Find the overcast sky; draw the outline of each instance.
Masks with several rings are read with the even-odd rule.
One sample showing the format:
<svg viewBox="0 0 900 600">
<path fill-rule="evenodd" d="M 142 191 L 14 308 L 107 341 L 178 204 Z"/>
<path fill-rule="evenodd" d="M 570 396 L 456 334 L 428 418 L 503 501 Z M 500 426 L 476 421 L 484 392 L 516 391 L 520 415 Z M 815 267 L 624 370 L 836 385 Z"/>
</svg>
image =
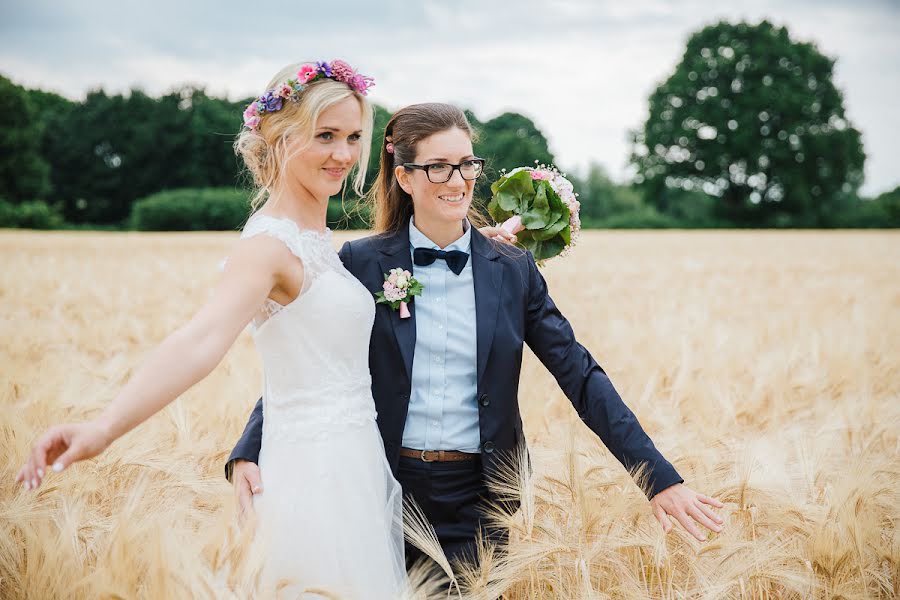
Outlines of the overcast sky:
<svg viewBox="0 0 900 600">
<path fill-rule="evenodd" d="M 849 119 L 862 132 L 867 159 L 864 192 L 873 195 L 900 185 L 900 114 L 900 0 L 738 0 L 722 3 L 694 0 L 590 0 L 494 2 L 490 0 L 262 1 L 229 2 L 156 0 L 142 4 L 108 0 L 35 0 L 19 3 L 0 0 L 0 71 L 18 83 L 81 98 L 90 89 L 100 87 L 116 93 L 137 86 L 154 95 L 184 83 L 200 84 L 211 94 L 240 98 L 260 93 L 271 76 L 285 64 L 301 60 L 343 58 L 378 81 L 371 99 L 392 110 L 413 102 L 440 100 L 470 108 L 483 120 L 512 109 L 531 117 L 548 137 L 560 168 L 583 170 L 590 162 L 602 163 L 617 180 L 626 177 L 627 131 L 644 123 L 649 93 L 675 69 L 690 33 L 720 19 L 757 21 L 763 18 L 788 27 L 795 40 L 815 42 L 822 53 L 837 59 L 835 82 L 843 92 Z"/>
</svg>

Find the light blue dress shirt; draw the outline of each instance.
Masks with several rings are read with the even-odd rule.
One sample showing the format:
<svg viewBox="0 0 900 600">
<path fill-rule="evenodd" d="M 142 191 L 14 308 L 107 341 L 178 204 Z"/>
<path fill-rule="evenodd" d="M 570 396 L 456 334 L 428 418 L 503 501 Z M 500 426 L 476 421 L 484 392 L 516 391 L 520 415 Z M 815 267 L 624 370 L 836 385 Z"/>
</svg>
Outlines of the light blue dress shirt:
<svg viewBox="0 0 900 600">
<path fill-rule="evenodd" d="M 412 389 L 403 437 L 403 447 L 427 450 L 457 450 L 467 452 L 480 452 L 479 411 L 477 401 L 477 327 L 471 252 L 471 228 L 466 220 L 463 236 L 442 250 L 460 250 L 471 255 L 460 275 L 453 274 L 444 260 L 436 260 L 429 266 L 413 266 L 414 277 L 425 286 L 421 294 L 415 298 L 416 339 L 412 371 Z M 410 253 L 418 247 L 442 249 L 414 226 L 414 219 L 409 220 Z"/>
</svg>

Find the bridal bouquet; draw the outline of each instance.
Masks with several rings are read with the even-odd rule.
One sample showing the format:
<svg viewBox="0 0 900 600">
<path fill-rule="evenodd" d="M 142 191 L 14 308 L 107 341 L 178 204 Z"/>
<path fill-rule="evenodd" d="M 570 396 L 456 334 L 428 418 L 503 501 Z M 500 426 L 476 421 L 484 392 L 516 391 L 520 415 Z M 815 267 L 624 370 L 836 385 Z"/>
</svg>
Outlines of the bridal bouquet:
<svg viewBox="0 0 900 600">
<path fill-rule="evenodd" d="M 555 168 L 541 164 L 535 167 L 518 167 L 504 174 L 491 185 L 492 198 L 488 206 L 488 212 L 495 221 L 502 224 L 502 228 L 517 235 L 517 244 L 530 251 L 537 261 L 567 255 L 576 242 L 581 226 L 579 215 L 580 204 L 570 182 Z"/>
</svg>

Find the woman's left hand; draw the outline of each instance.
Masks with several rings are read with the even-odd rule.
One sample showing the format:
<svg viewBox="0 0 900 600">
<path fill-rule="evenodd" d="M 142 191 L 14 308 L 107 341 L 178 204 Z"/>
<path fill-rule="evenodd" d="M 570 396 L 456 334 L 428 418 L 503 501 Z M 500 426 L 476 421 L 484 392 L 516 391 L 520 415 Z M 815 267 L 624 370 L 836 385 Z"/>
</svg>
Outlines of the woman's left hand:
<svg viewBox="0 0 900 600">
<path fill-rule="evenodd" d="M 698 493 L 683 484 L 675 484 L 656 494 L 651 501 L 653 512 L 667 534 L 671 531 L 673 526 L 670 517 L 674 517 L 688 532 L 700 541 L 706 541 L 706 535 L 698 528 L 697 523 L 716 533 L 721 531 L 724 520 L 711 510 L 709 506 L 720 508 L 725 507 L 719 500 Z"/>
<path fill-rule="evenodd" d="M 82 423 L 58 425 L 50 428 L 40 437 L 33 447 L 28 460 L 16 476 L 16 483 L 22 483 L 25 490 L 37 489 L 47 474 L 48 465 L 52 465 L 52 470 L 58 472 L 75 462 L 91 458 L 98 455 L 111 444 L 112 439 L 107 430 L 96 421 Z"/>
<path fill-rule="evenodd" d="M 517 239 L 516 235 L 511 233 L 499 226 L 487 226 L 478 229 L 480 233 L 487 238 L 511 244 L 515 243 Z"/>
</svg>

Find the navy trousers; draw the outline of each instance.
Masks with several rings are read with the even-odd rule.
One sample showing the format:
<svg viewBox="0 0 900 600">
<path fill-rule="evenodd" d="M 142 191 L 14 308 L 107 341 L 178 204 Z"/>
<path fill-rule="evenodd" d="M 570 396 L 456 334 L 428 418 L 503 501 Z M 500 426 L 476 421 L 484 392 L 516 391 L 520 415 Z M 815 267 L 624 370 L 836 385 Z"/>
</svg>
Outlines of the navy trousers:
<svg viewBox="0 0 900 600">
<path fill-rule="evenodd" d="M 455 462 L 424 462 L 417 458 L 400 456 L 398 479 L 405 495 L 412 495 L 434 528 L 443 549 L 451 564 L 457 559 L 473 563 L 477 562 L 476 536 L 480 527 L 483 537 L 495 543 L 501 551 L 505 545 L 507 537 L 505 532 L 488 527 L 483 514 L 483 509 L 487 502 L 488 492 L 483 475 L 481 459 Z M 406 559 L 408 568 L 424 554 L 407 542 L 406 547 Z"/>
</svg>

